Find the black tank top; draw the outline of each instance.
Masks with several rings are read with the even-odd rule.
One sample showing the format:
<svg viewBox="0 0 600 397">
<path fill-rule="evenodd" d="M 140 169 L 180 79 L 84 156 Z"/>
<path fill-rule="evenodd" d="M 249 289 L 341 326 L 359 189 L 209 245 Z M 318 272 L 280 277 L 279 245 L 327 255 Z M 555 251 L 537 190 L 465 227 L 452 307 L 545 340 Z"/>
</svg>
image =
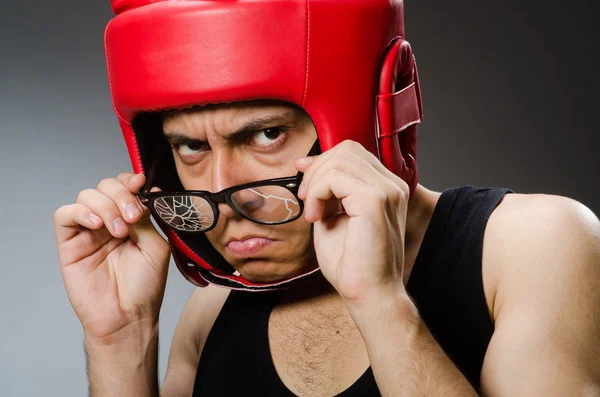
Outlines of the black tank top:
<svg viewBox="0 0 600 397">
<path fill-rule="evenodd" d="M 485 353 L 493 332 L 493 325 L 488 313 L 482 282 L 482 252 L 484 229 L 490 215 L 506 193 L 513 193 L 509 188 L 478 188 L 468 185 L 445 190 L 440 197 L 427 229 L 407 285 L 407 291 L 416 303 L 422 318 L 440 345 L 475 388 L 479 391 L 480 375 Z M 194 388 L 193 397 L 240 396 L 294 396 L 277 375 L 270 352 L 268 337 L 268 319 L 279 298 L 280 292 L 244 292 L 233 290 L 229 295 L 209 334 L 199 362 Z M 355 383 L 337 396 L 344 397 L 380 396 L 370 367 Z"/>
</svg>

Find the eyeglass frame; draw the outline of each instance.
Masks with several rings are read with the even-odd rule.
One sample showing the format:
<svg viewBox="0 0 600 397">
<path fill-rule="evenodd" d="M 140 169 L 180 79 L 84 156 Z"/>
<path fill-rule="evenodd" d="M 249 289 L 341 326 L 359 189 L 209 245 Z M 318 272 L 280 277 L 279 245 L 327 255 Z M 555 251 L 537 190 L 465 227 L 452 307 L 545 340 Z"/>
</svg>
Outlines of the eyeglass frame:
<svg viewBox="0 0 600 397">
<path fill-rule="evenodd" d="M 170 228 L 186 233 L 205 233 L 213 229 L 217 225 L 220 214 L 218 204 L 225 203 L 237 214 L 243 218 L 255 223 L 265 225 L 278 225 L 288 223 L 296 220 L 302 215 L 304 207 L 304 203 L 298 196 L 298 190 L 304 174 L 299 171 L 295 176 L 275 178 L 247 183 L 233 186 L 214 193 L 204 190 L 189 190 L 170 192 L 141 192 L 136 195 L 142 204 L 149 208 L 154 218 Z M 298 200 L 299 210 L 298 214 L 291 218 L 278 222 L 265 222 L 250 218 L 236 207 L 231 198 L 231 195 L 241 190 L 257 187 L 260 186 L 279 186 L 288 189 L 294 196 Z M 200 231 L 184 231 L 177 229 L 165 222 L 157 212 L 153 205 L 155 200 L 165 197 L 172 197 L 175 196 L 189 196 L 198 197 L 208 202 L 211 207 L 214 216 L 212 225 L 209 227 Z M 306 156 L 312 156 L 318 154 L 320 149 L 319 140 L 317 139 Z"/>
</svg>

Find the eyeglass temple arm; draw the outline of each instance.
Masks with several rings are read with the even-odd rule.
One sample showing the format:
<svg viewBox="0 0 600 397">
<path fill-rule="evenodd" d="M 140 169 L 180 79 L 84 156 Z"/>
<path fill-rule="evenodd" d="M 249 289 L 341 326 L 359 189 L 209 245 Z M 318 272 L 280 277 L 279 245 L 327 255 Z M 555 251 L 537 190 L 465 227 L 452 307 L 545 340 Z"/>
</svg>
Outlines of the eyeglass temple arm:
<svg viewBox="0 0 600 397">
<path fill-rule="evenodd" d="M 310 156 L 314 156 L 322 153 L 321 151 L 319 139 L 317 138 L 306 157 Z M 296 178 L 298 178 L 302 177 L 303 173 L 299 171 L 296 175 Z"/>
</svg>

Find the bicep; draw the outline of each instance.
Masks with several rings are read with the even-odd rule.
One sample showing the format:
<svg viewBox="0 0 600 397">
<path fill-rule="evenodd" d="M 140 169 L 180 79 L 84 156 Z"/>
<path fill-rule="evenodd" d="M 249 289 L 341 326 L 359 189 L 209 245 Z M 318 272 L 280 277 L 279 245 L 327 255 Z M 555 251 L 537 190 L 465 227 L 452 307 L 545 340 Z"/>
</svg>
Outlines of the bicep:
<svg viewBox="0 0 600 397">
<path fill-rule="evenodd" d="M 160 397 L 188 397 L 192 395 L 200 354 L 206 338 L 230 291 L 224 289 L 210 286 L 203 288 L 197 288 L 192 295 L 183 311 L 173 336 L 166 374 L 161 389 Z"/>
<path fill-rule="evenodd" d="M 532 311 L 525 310 L 506 317 L 504 322 L 497 327 L 487 350 L 481 375 L 481 384 L 483 395 L 492 397 L 505 396 L 517 397 L 522 396 L 589 396 L 600 397 L 600 394 L 585 394 L 595 388 L 600 391 L 598 363 L 600 359 L 598 352 L 599 339 L 597 335 L 592 335 L 590 331 L 592 327 L 577 319 L 573 321 L 588 329 L 575 326 L 563 327 L 558 323 Z"/>
<path fill-rule="evenodd" d="M 501 286 L 498 290 L 500 308 L 495 319 L 495 331 L 487 350 L 481 375 L 481 387 L 486 396 L 600 396 L 600 288 L 600 222 L 582 206 L 571 201 L 563 200 L 551 207 L 553 218 L 544 218 L 539 227 L 528 229 L 523 233 L 515 233 L 505 241 L 505 247 L 511 247 L 511 253 L 505 257 L 505 268 Z"/>
</svg>

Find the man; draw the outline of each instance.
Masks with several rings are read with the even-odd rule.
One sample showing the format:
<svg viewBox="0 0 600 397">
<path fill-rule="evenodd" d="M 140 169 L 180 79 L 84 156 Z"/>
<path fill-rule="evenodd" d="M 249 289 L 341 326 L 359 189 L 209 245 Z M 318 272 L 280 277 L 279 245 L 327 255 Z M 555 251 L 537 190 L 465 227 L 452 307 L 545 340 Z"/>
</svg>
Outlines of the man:
<svg viewBox="0 0 600 397">
<path fill-rule="evenodd" d="M 207 282 L 250 292 L 210 287 L 195 290 L 175 331 L 168 369 L 161 391 L 161 396 L 206 395 L 418 395 L 563 396 L 600 394 L 600 321 L 600 222 L 586 207 L 565 197 L 509 194 L 508 189 L 478 189 L 468 186 L 439 193 L 425 189 L 416 179 L 416 125 L 421 113 L 414 61 L 394 18 L 401 16 L 402 2 L 315 1 L 161 2 L 123 0 L 112 3 L 118 15 L 107 31 L 109 73 L 115 105 L 136 171 L 147 175 L 122 174 L 80 194 L 76 203 L 57 210 L 55 220 L 61 268 L 68 295 L 84 329 L 92 395 L 157 395 L 157 327 L 171 249 L 183 274 L 198 285 Z M 169 239 L 168 244 L 149 222 L 148 207 Z M 370 79 L 380 66 L 375 55 L 383 57 L 379 79 Z M 376 112 L 373 98 L 363 93 L 377 92 Z M 378 122 L 375 136 L 372 124 L 375 112 Z M 323 64 L 337 72 L 324 74 Z M 333 33 L 327 23 L 339 22 Z M 345 45 L 334 33 L 350 41 Z"/>
</svg>

